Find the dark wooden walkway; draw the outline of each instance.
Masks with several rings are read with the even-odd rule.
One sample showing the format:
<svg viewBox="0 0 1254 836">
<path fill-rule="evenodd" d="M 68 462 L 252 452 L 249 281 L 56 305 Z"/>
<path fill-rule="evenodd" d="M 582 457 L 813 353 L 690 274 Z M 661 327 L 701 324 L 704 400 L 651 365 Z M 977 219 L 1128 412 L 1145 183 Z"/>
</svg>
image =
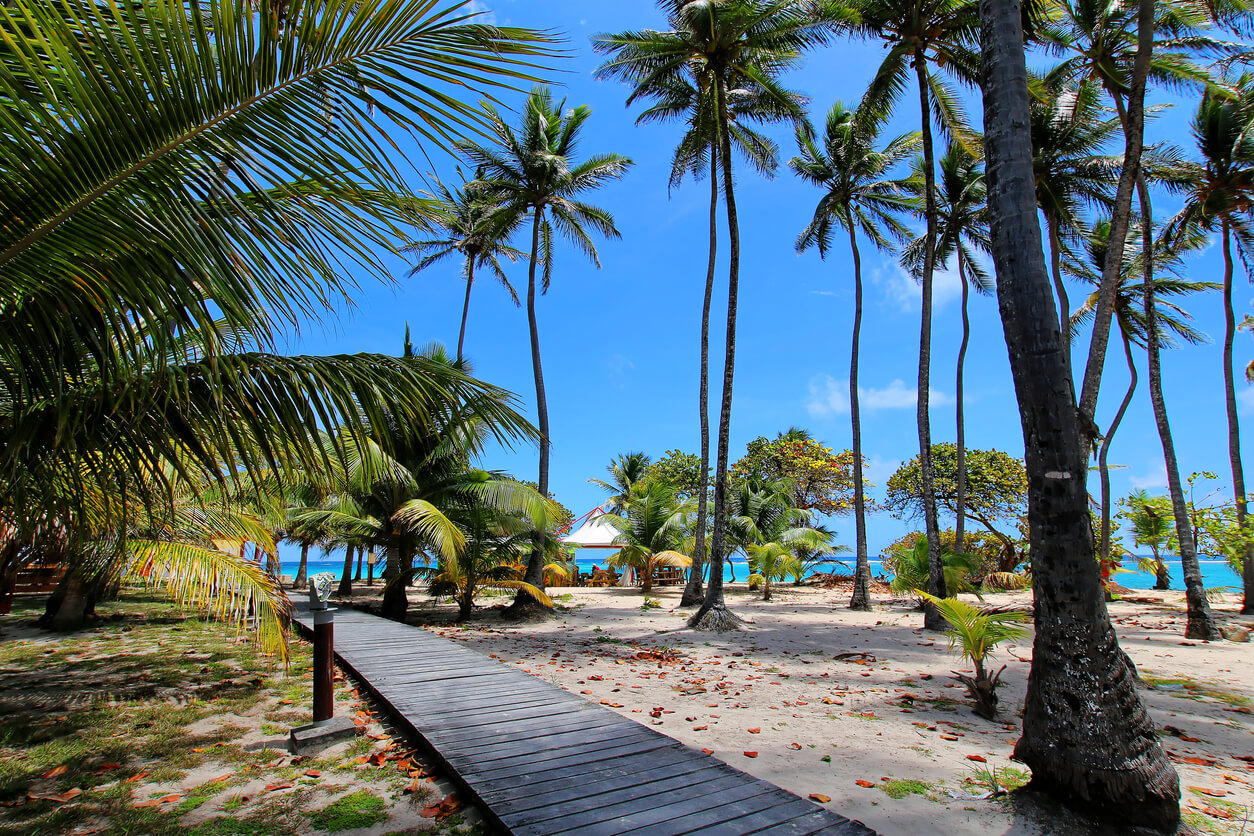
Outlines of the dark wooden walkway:
<svg viewBox="0 0 1254 836">
<path fill-rule="evenodd" d="M 335 612 L 336 656 L 390 711 L 397 723 L 417 737 L 504 831 L 523 836 L 647 834 L 737 834 L 875 836 L 871 830 L 599 706 L 544 681 L 428 632 L 348 609 Z M 306 612 L 298 611 L 295 618 L 307 629 L 311 623 Z"/>
</svg>

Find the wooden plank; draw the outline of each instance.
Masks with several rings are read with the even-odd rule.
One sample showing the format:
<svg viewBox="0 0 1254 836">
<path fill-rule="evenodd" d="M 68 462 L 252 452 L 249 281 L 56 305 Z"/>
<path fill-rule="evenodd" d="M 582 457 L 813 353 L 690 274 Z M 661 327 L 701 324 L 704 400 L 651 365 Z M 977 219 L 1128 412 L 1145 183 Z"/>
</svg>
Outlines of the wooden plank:
<svg viewBox="0 0 1254 836">
<path fill-rule="evenodd" d="M 490 716 L 477 715 L 464 724 L 452 724 L 440 730 L 438 736 L 442 744 L 465 746 L 476 740 L 507 734 L 515 736 L 526 735 L 539 742 L 544 740 L 549 733 L 570 730 L 599 728 L 624 722 L 619 718 L 605 717 L 601 712 L 578 710 L 565 715 L 553 716 L 551 712 L 525 717 L 504 715 Z"/>
<path fill-rule="evenodd" d="M 600 764 L 571 766 L 569 776 L 559 775 L 555 778 L 550 772 L 543 775 L 520 776 L 507 783 L 499 783 L 485 791 L 494 799 L 508 800 L 543 790 L 543 786 L 538 789 L 536 785 L 547 785 L 569 779 L 589 784 L 607 782 L 618 785 L 649 770 L 666 768 L 685 769 L 692 765 L 703 767 L 708 766 L 709 760 L 700 754 L 683 747 L 633 753 Z"/>
<path fill-rule="evenodd" d="M 555 774 L 571 766 L 591 764 L 601 761 L 610 761 L 617 757 L 635 752 L 662 749 L 678 744 L 644 738 L 639 738 L 601 748 L 586 747 L 575 754 L 563 754 L 559 757 L 541 757 L 547 753 L 537 751 L 535 758 L 526 756 L 485 763 L 476 759 L 470 759 L 466 767 L 462 770 L 464 774 L 485 779 L 509 780 L 517 777 L 545 772 Z M 449 753 L 450 758 L 461 757 L 458 753 Z"/>
<path fill-rule="evenodd" d="M 516 825 L 535 824 L 595 810 L 618 803 L 644 800 L 651 804 L 654 797 L 672 795 L 682 777 L 682 786 L 706 788 L 708 782 L 724 777 L 725 773 L 713 765 L 697 765 L 692 772 L 674 773 L 663 770 L 655 777 L 625 785 L 623 780 L 570 787 L 511 802 L 495 802 L 505 812 L 517 807 L 524 811 L 510 821 Z"/>
<path fill-rule="evenodd" d="M 532 740 L 512 738 L 503 732 L 489 740 L 473 741 L 467 744 L 449 747 L 463 755 L 481 753 L 498 761 L 517 756 L 532 756 L 532 763 L 540 762 L 537 758 L 544 754 L 549 754 L 570 745 L 585 747 L 608 745 L 625 738 L 640 739 L 637 726 L 628 720 L 610 725 L 589 729 L 580 728 L 548 735 Z M 536 752 L 539 747 L 543 752 Z"/>
<path fill-rule="evenodd" d="M 770 834 L 770 836 L 834 836 L 876 836 L 875 832 L 861 823 L 847 819 L 820 808 L 781 824 L 772 825 L 752 832 L 752 834 Z"/>
<path fill-rule="evenodd" d="M 726 805 L 708 808 L 667 820 L 665 826 L 667 831 L 675 834 L 706 833 L 716 829 L 721 834 L 750 816 L 759 816 L 766 820 L 763 825 L 784 823 L 798 815 L 796 811 L 785 808 L 794 803 L 807 804 L 794 796 L 777 789 L 750 799 L 736 799 Z M 620 833 L 655 833 L 655 825 L 647 824 L 633 830 L 621 829 Z"/>
</svg>

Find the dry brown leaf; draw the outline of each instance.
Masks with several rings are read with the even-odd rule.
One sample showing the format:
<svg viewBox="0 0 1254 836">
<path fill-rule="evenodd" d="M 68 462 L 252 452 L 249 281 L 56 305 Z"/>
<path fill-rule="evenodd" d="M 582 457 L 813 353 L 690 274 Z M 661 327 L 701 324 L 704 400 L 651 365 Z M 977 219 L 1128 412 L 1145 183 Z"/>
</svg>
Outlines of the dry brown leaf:
<svg viewBox="0 0 1254 836">
<path fill-rule="evenodd" d="M 872 788 L 876 785 L 872 782 L 864 779 L 859 779 L 855 781 L 856 785 L 866 788 Z"/>
<path fill-rule="evenodd" d="M 831 797 L 820 793 L 810 793 L 808 797 L 813 800 L 820 803 L 827 803 L 831 801 Z"/>
<path fill-rule="evenodd" d="M 68 773 L 68 765 L 60 765 L 44 773 L 42 777 L 46 779 L 55 778 Z"/>
<path fill-rule="evenodd" d="M 82 789 L 74 788 L 58 794 L 48 793 L 28 793 L 27 798 L 33 800 L 45 800 L 57 803 L 65 803 L 77 797 L 82 794 Z"/>
<path fill-rule="evenodd" d="M 987 763 L 987 759 L 983 756 L 976 754 L 966 756 L 966 759 L 972 761 L 982 763 Z"/>
<path fill-rule="evenodd" d="M 754 751 L 744 751 L 743 754 L 745 757 L 752 758 L 758 758 L 758 752 Z"/>
</svg>

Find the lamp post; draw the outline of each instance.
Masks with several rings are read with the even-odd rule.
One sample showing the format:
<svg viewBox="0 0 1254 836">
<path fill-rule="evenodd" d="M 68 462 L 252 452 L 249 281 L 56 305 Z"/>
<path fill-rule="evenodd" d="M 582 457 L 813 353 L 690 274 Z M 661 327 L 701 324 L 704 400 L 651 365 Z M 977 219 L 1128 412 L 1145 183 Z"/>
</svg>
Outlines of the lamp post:
<svg viewBox="0 0 1254 836">
<path fill-rule="evenodd" d="M 334 642 L 333 609 L 327 605 L 325 598 L 330 584 L 309 583 L 310 609 L 313 619 L 313 718 L 315 726 L 330 722 L 333 716 L 334 705 L 333 684 L 333 648 Z"/>
</svg>

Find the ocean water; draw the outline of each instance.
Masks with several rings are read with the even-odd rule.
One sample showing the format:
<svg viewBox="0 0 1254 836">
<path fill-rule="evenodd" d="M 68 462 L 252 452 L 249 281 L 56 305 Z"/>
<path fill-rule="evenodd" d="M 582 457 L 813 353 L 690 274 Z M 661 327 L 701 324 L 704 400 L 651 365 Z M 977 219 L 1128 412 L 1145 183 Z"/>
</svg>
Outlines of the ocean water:
<svg viewBox="0 0 1254 836">
<path fill-rule="evenodd" d="M 1230 587 L 1235 591 L 1241 589 L 1241 579 L 1224 560 L 1205 557 L 1200 560 L 1205 588 Z M 1133 558 L 1125 561 L 1124 568 L 1131 571 L 1119 573 L 1115 576 L 1116 582 L 1130 589 L 1151 589 L 1155 582 L 1155 575 L 1137 571 L 1137 560 Z M 343 559 L 316 559 L 310 558 L 308 569 L 310 574 L 318 572 L 331 572 L 339 577 L 343 567 Z M 730 566 L 725 566 L 724 581 L 745 581 L 749 573 L 747 566 L 743 560 L 734 560 Z M 1171 590 L 1184 590 L 1180 560 L 1166 560 L 1171 576 Z M 840 574 L 851 574 L 853 570 L 853 560 L 820 565 L 816 571 Z M 593 565 L 604 566 L 604 557 L 588 558 L 578 557 L 576 561 L 582 574 L 589 574 Z M 879 557 L 869 560 L 872 576 L 888 580 Z M 283 570 L 285 574 L 294 575 L 297 567 L 297 560 L 284 561 Z M 378 576 L 383 568 L 381 563 L 376 568 L 375 584 L 379 583 Z M 363 566 L 363 584 L 365 581 L 365 566 Z"/>
</svg>

